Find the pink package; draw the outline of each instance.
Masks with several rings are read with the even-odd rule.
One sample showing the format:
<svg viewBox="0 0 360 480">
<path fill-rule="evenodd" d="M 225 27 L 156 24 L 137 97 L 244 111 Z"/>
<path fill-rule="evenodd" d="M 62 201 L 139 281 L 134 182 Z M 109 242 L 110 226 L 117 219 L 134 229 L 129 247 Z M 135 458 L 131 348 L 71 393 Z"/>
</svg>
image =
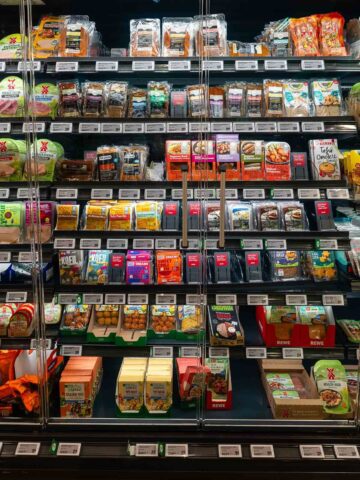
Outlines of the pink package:
<svg viewBox="0 0 360 480">
<path fill-rule="evenodd" d="M 153 284 L 153 257 L 152 252 L 148 251 L 138 251 L 128 251 L 126 258 L 126 284 Z"/>
</svg>

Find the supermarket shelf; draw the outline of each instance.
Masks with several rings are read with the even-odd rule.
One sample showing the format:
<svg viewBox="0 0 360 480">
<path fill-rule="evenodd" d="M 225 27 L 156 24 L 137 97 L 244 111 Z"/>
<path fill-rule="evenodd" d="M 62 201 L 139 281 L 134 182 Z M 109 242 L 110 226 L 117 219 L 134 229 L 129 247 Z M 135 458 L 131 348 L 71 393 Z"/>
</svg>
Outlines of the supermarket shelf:
<svg viewBox="0 0 360 480">
<path fill-rule="evenodd" d="M 8 182 L 0 181 L 0 196 L 1 200 L 29 200 L 29 182 L 25 181 L 12 182 Z M 40 198 L 45 201 L 49 196 L 48 188 L 49 188 L 52 182 L 40 182 L 39 184 L 40 194 Z"/>
<path fill-rule="evenodd" d="M 15 284 L 0 284 L 0 302 L 20 303 L 27 302 L 34 302 L 33 293 L 33 284 Z M 54 294 L 52 285 L 44 285 L 44 297 L 46 302 L 51 302 Z"/>
</svg>

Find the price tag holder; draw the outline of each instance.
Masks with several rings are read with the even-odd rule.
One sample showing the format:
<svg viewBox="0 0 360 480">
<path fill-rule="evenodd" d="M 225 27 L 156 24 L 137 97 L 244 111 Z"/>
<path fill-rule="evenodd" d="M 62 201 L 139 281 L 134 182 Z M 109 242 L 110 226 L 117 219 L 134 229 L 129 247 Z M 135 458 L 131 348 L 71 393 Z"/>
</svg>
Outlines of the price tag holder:
<svg viewBox="0 0 360 480">
<path fill-rule="evenodd" d="M 145 133 L 151 134 L 154 133 L 166 133 L 166 125 L 164 122 L 158 123 L 145 123 Z"/>
<path fill-rule="evenodd" d="M 304 353 L 302 348 L 296 348 L 288 347 L 282 349 L 282 355 L 283 359 L 303 359 L 304 357 Z"/>
<path fill-rule="evenodd" d="M 147 61 L 149 60 L 144 61 L 136 60 L 137 61 L 132 61 L 132 70 L 135 71 L 154 71 L 155 69 L 155 61 Z"/>
<path fill-rule="evenodd" d="M 114 198 L 113 197 L 113 189 L 91 189 L 91 199 L 97 200 L 104 199 L 106 200 Z"/>
<path fill-rule="evenodd" d="M 165 447 L 165 457 L 181 457 L 185 458 L 188 457 L 188 444 L 166 444 Z"/>
<path fill-rule="evenodd" d="M 265 248 L 269 250 L 287 250 L 287 243 L 286 239 L 268 239 L 266 240 L 265 241 Z"/>
<path fill-rule="evenodd" d="M 17 198 L 20 199 L 29 199 L 30 195 L 30 189 L 28 188 L 18 188 L 17 191 Z"/>
<path fill-rule="evenodd" d="M 55 72 L 77 72 L 79 68 L 79 62 L 56 62 L 55 67 Z"/>
<path fill-rule="evenodd" d="M 247 250 L 262 250 L 263 248 L 263 240 L 261 239 L 242 239 L 240 242 L 241 248 Z"/>
<path fill-rule="evenodd" d="M 272 198 L 277 200 L 288 199 L 293 199 L 294 197 L 294 190 L 290 188 L 286 188 L 278 189 L 277 188 L 272 190 Z"/>
<path fill-rule="evenodd" d="M 307 133 L 320 133 L 325 131 L 324 122 L 302 122 L 302 132 Z"/>
<path fill-rule="evenodd" d="M 167 124 L 167 133 L 188 133 L 188 123 L 186 122 L 172 122 Z"/>
<path fill-rule="evenodd" d="M 0 263 L 9 263 L 11 260 L 11 252 L 0 252 Z"/>
<path fill-rule="evenodd" d="M 101 126 L 101 133 L 106 134 L 114 134 L 112 133 L 118 134 L 122 133 L 123 128 L 121 123 L 102 123 Z"/>
<path fill-rule="evenodd" d="M 315 241 L 316 247 L 317 249 L 322 250 L 338 250 L 338 244 L 337 239 L 319 239 Z"/>
<path fill-rule="evenodd" d="M 82 345 L 61 345 L 60 352 L 61 355 L 64 356 L 82 356 Z"/>
<path fill-rule="evenodd" d="M 80 249 L 89 250 L 96 250 L 101 249 L 101 239 L 83 238 L 81 239 L 80 240 Z"/>
<path fill-rule="evenodd" d="M 78 189 L 59 188 L 57 189 L 56 190 L 56 199 L 61 200 L 65 200 L 67 199 L 72 200 L 77 199 L 78 195 Z"/>
<path fill-rule="evenodd" d="M 106 248 L 109 250 L 124 250 L 128 249 L 128 239 L 119 239 L 116 238 L 112 239 L 107 239 Z"/>
<path fill-rule="evenodd" d="M 79 133 L 87 133 L 85 134 L 92 133 L 101 133 L 100 124 L 101 123 L 79 123 Z"/>
<path fill-rule="evenodd" d="M 322 295 L 322 302 L 324 306 L 344 306 L 345 304 L 344 295 L 340 294 L 326 294 Z"/>
<path fill-rule="evenodd" d="M 171 197 L 173 200 L 177 200 L 182 199 L 182 189 L 172 189 L 171 192 Z M 187 192 L 187 198 L 189 199 L 193 199 L 194 195 L 194 193 L 192 189 L 188 189 Z"/>
<path fill-rule="evenodd" d="M 6 70 L 6 62 L 0 62 L 0 72 L 5 72 Z"/>
<path fill-rule="evenodd" d="M 246 358 L 249 359 L 266 359 L 267 357 L 267 349 L 264 347 L 246 347 Z"/>
<path fill-rule="evenodd" d="M 191 305 L 197 305 L 206 304 L 207 302 L 207 296 L 205 295 L 190 294 L 186 294 L 186 304 Z"/>
<path fill-rule="evenodd" d="M 207 250 L 214 250 L 218 249 L 218 240 L 216 239 L 206 239 L 205 241 L 205 245 Z"/>
<path fill-rule="evenodd" d="M 215 189 L 195 189 L 195 199 L 202 199 L 211 200 L 216 198 L 216 193 Z"/>
<path fill-rule="evenodd" d="M 84 294 L 83 297 L 83 303 L 86 304 L 103 304 L 103 294 L 95 293 Z"/>
<path fill-rule="evenodd" d="M 57 455 L 58 456 L 80 456 L 81 450 L 81 443 L 68 443 L 62 442 L 58 444 Z"/>
<path fill-rule="evenodd" d="M 267 445 L 250 445 L 250 452 L 251 458 L 275 458 L 275 454 L 273 445 L 269 444 L 265 444 Z"/>
<path fill-rule="evenodd" d="M 17 445 L 15 452 L 15 456 L 36 456 L 39 454 L 41 445 L 40 442 L 19 442 Z"/>
<path fill-rule="evenodd" d="M 96 61 L 95 66 L 95 70 L 96 72 L 100 72 L 107 71 L 105 72 L 111 71 L 109 72 L 114 72 L 118 71 L 118 62 L 116 61 Z"/>
<path fill-rule="evenodd" d="M 256 60 L 236 60 L 235 63 L 235 70 L 238 71 L 257 71 L 258 69 L 258 61 Z"/>
<path fill-rule="evenodd" d="M 189 125 L 189 132 L 192 133 L 210 133 L 210 122 L 190 122 Z"/>
<path fill-rule="evenodd" d="M 125 304 L 126 302 L 126 298 L 125 294 L 105 294 L 105 302 L 103 303 L 110 305 L 115 304 L 113 305 L 121 304 Z"/>
<path fill-rule="evenodd" d="M 211 131 L 214 133 L 231 133 L 232 131 L 232 123 L 230 122 L 223 122 L 219 123 L 215 122 L 212 122 L 211 125 Z"/>
<path fill-rule="evenodd" d="M 229 352 L 229 348 L 217 347 L 209 347 L 209 357 L 212 358 L 229 358 L 230 356 Z"/>
<path fill-rule="evenodd" d="M 144 123 L 124 123 L 123 126 L 123 133 L 131 134 L 135 134 L 144 133 L 145 129 L 145 127 Z"/>
<path fill-rule="evenodd" d="M 247 297 L 247 305 L 251 306 L 252 305 L 262 305 L 267 306 L 269 303 L 269 299 L 267 294 L 248 294 Z"/>
<path fill-rule="evenodd" d="M 158 457 L 158 444 L 154 443 L 155 444 L 148 443 L 144 443 L 146 444 L 136 444 L 135 449 L 135 456 L 138 457 Z"/>
<path fill-rule="evenodd" d="M 187 247 L 184 247 L 182 242 L 182 238 L 180 241 L 180 249 L 193 250 L 197 250 L 201 249 L 201 240 L 198 238 L 189 238 Z"/>
<path fill-rule="evenodd" d="M 308 302 L 307 301 L 307 295 L 299 294 L 287 294 L 285 298 L 286 298 L 286 305 L 289 306 L 306 306 Z"/>
<path fill-rule="evenodd" d="M 29 71 L 31 70 L 36 71 L 40 71 L 41 69 L 41 62 L 39 61 L 29 61 L 25 62 L 23 61 L 19 61 L 17 67 L 18 72 L 23 72 L 24 70 Z"/>
<path fill-rule="evenodd" d="M 220 71 L 224 70 L 224 61 L 222 60 L 203 60 L 202 65 L 202 70 L 205 71 Z"/>
<path fill-rule="evenodd" d="M 187 358 L 197 358 L 201 357 L 201 347 L 197 346 L 182 346 L 184 347 L 180 347 L 179 351 L 180 357 Z"/>
<path fill-rule="evenodd" d="M 177 295 L 175 294 L 156 294 L 156 304 L 159 305 L 176 305 L 177 303 Z"/>
<path fill-rule="evenodd" d="M 314 445 L 299 445 L 299 447 L 301 458 L 306 459 L 324 459 L 325 457 L 324 451 L 322 445 L 317 445 L 312 444 Z"/>
<path fill-rule="evenodd" d="M 39 133 L 44 133 L 45 131 L 45 122 L 38 122 L 34 123 L 23 123 L 22 130 L 23 133 L 34 133 L 32 132 Z"/>
<path fill-rule="evenodd" d="M 73 129 L 73 124 L 69 122 L 62 122 L 64 123 L 56 122 L 52 122 L 50 125 L 50 133 L 72 133 Z"/>
<path fill-rule="evenodd" d="M 138 305 L 149 304 L 149 295 L 147 294 L 128 294 L 128 304 L 131 305 Z"/>
<path fill-rule="evenodd" d="M 60 304 L 67 305 L 71 305 L 79 303 L 78 302 L 79 296 L 76 292 L 75 294 L 71 293 L 69 294 L 59 294 L 58 297 L 58 303 Z"/>
<path fill-rule="evenodd" d="M 172 60 L 168 62 L 168 70 L 171 71 L 190 71 L 191 69 L 191 62 L 188 60 Z"/>
<path fill-rule="evenodd" d="M 233 122 L 233 132 L 240 133 L 247 133 L 255 132 L 255 123 L 253 122 Z"/>
<path fill-rule="evenodd" d="M 341 459 L 358 459 L 360 458 L 358 449 L 357 449 L 356 445 L 334 445 L 334 450 L 336 458 Z"/>
<path fill-rule="evenodd" d="M 145 189 L 144 196 L 145 200 L 166 200 L 166 189 Z"/>
<path fill-rule="evenodd" d="M 265 189 L 244 189 L 243 192 L 243 198 L 247 200 L 261 199 L 265 199 Z"/>
<path fill-rule="evenodd" d="M 295 133 L 300 132 L 300 126 L 299 122 L 278 122 L 277 127 L 278 132 L 283 133 Z"/>
<path fill-rule="evenodd" d="M 11 123 L 0 123 L 0 133 L 10 133 L 11 131 Z"/>
<path fill-rule="evenodd" d="M 240 444 L 219 444 L 218 447 L 218 454 L 219 458 L 242 458 L 242 449 Z"/>
<path fill-rule="evenodd" d="M 264 69 L 267 71 L 275 71 L 279 70 L 282 71 L 286 71 L 288 68 L 287 60 L 265 60 L 264 63 Z"/>
<path fill-rule="evenodd" d="M 32 263 L 34 258 L 33 252 L 29 251 L 31 252 L 19 252 L 18 257 L 18 261 L 21 263 Z"/>
<path fill-rule="evenodd" d="M 237 305 L 237 297 L 236 295 L 228 294 L 217 294 L 216 297 L 216 305 Z"/>
<path fill-rule="evenodd" d="M 145 239 L 133 239 L 133 249 L 138 249 L 143 250 L 141 249 L 150 250 L 154 249 L 154 239 L 149 239 L 143 238 Z"/>
<path fill-rule="evenodd" d="M 325 70 L 325 64 L 324 60 L 318 59 L 310 59 L 306 60 L 301 60 L 301 70 L 307 71 L 312 70 L 319 71 Z"/>
<path fill-rule="evenodd" d="M 7 292 L 6 295 L 6 303 L 25 303 L 27 300 L 27 296 L 28 296 L 27 292 Z"/>
<path fill-rule="evenodd" d="M 335 199 L 348 199 L 350 198 L 349 194 L 349 190 L 346 188 L 340 188 L 338 189 L 334 188 L 332 189 L 327 189 L 326 192 L 327 198 L 330 200 Z"/>
<path fill-rule="evenodd" d="M 136 199 L 140 199 L 140 189 L 119 189 L 119 199 L 125 200 L 132 199 L 130 200 Z"/>
<path fill-rule="evenodd" d="M 277 131 L 277 126 L 276 122 L 256 122 L 255 125 L 255 131 L 260 133 L 273 133 Z"/>
<path fill-rule="evenodd" d="M 302 188 L 298 189 L 298 198 L 301 199 L 305 200 L 312 199 L 319 199 L 321 198 L 319 189 L 300 189 Z"/>
<path fill-rule="evenodd" d="M 8 188 L 1 188 L 0 191 L 0 199 L 8 199 L 10 195 L 10 189 Z"/>
<path fill-rule="evenodd" d="M 238 191 L 235 187 L 234 189 L 225 189 L 225 198 L 230 200 L 234 199 L 238 199 Z M 220 199 L 220 189 L 216 189 L 216 198 L 219 199 Z"/>
<path fill-rule="evenodd" d="M 152 347 L 151 348 L 151 356 L 155 358 L 173 358 L 174 354 L 172 346 L 154 346 Z"/>
</svg>

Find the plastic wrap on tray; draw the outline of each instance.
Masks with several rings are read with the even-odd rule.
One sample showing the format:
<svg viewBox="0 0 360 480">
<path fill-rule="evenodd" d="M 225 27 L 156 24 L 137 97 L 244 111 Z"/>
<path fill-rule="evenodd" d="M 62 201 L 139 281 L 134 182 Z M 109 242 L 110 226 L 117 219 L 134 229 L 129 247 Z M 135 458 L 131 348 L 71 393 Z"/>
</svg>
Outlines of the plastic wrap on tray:
<svg viewBox="0 0 360 480">
<path fill-rule="evenodd" d="M 160 44 L 160 19 L 134 19 L 130 21 L 130 57 L 155 57 L 160 56 L 161 47 Z"/>
<path fill-rule="evenodd" d="M 193 56 L 194 31 L 193 24 L 193 19 L 190 17 L 178 17 L 174 18 L 168 17 L 164 17 L 162 23 L 162 55 L 165 57 L 186 57 Z"/>
</svg>

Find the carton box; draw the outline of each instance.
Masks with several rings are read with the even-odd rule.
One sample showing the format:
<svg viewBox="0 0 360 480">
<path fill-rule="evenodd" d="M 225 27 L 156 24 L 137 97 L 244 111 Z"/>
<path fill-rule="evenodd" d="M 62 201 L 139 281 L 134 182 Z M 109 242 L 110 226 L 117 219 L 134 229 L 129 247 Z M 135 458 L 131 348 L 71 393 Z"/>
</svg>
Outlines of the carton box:
<svg viewBox="0 0 360 480">
<path fill-rule="evenodd" d="M 98 312 L 93 308 L 90 320 L 87 331 L 86 337 L 88 342 L 102 343 L 114 343 L 117 329 L 117 325 L 120 320 L 120 309 L 114 308 L 113 317 L 107 317 L 102 319 L 106 322 L 102 325 L 99 324 L 99 318 L 96 316 L 102 313 L 111 313 L 109 312 Z M 115 322 L 115 313 L 117 317 L 117 322 L 115 326 Z M 111 307 L 109 306 L 103 306 L 106 307 Z"/>
<path fill-rule="evenodd" d="M 217 178 L 216 158 L 215 151 L 215 143 L 211 140 L 197 140 L 192 142 L 192 154 L 191 158 L 192 170 L 192 180 L 194 181 L 216 180 Z"/>
<path fill-rule="evenodd" d="M 300 321 L 300 331 L 299 346 L 304 347 L 316 348 L 321 347 L 329 348 L 335 346 L 335 342 L 336 326 L 334 317 L 332 307 L 325 307 L 304 306 L 300 307 L 297 307 L 297 311 Z M 301 317 L 308 320 L 306 325 L 305 321 L 301 322 Z"/>
<path fill-rule="evenodd" d="M 191 176 L 191 140 L 166 140 L 166 151 L 165 155 L 166 163 L 166 172 L 168 181 L 182 181 L 182 174 L 181 165 L 187 165 L 188 172 L 187 175 L 187 179 L 190 180 Z"/>
<path fill-rule="evenodd" d="M 138 413 L 142 408 L 144 401 L 144 391 L 145 369 L 141 368 L 142 366 L 131 366 L 122 364 L 118 377 L 117 382 L 116 402 L 121 413 Z"/>
<path fill-rule="evenodd" d="M 69 376 L 65 375 L 60 378 L 59 384 L 60 394 L 60 417 L 92 417 L 93 397 L 94 388 L 93 385 L 93 379 L 91 375 L 87 376 L 83 375 L 75 375 Z"/>
<path fill-rule="evenodd" d="M 244 141 L 241 141 L 240 145 L 241 165 L 242 181 L 249 181 L 264 180 L 265 176 L 265 167 L 264 146 L 264 142 L 261 140 L 248 140 Z"/>
<path fill-rule="evenodd" d="M 221 176 L 219 172 L 219 167 L 224 164 L 226 169 L 225 176 L 227 181 L 237 181 L 241 180 L 240 150 L 239 138 L 237 134 L 219 134 L 214 136 L 216 143 L 217 178 L 220 180 Z"/>
<path fill-rule="evenodd" d="M 268 347 L 296 347 L 301 346 L 301 342 L 300 338 L 301 332 L 301 326 L 298 319 L 296 311 L 296 307 L 272 307 L 256 306 L 256 319 L 265 344 Z M 272 315 L 272 322 L 268 322 L 269 315 Z"/>
<path fill-rule="evenodd" d="M 145 403 L 148 413 L 153 414 L 167 414 L 172 404 L 172 388 L 173 378 L 172 359 L 162 359 L 171 361 L 171 366 L 165 364 L 156 366 L 154 363 L 152 367 L 148 365 L 148 369 L 146 373 L 145 386 Z"/>
<path fill-rule="evenodd" d="M 207 379 L 206 400 L 206 409 L 211 410 L 230 410 L 232 407 L 232 386 L 230 366 L 230 362 L 229 358 L 206 358 L 205 365 L 209 368 L 210 372 Z"/>
</svg>

